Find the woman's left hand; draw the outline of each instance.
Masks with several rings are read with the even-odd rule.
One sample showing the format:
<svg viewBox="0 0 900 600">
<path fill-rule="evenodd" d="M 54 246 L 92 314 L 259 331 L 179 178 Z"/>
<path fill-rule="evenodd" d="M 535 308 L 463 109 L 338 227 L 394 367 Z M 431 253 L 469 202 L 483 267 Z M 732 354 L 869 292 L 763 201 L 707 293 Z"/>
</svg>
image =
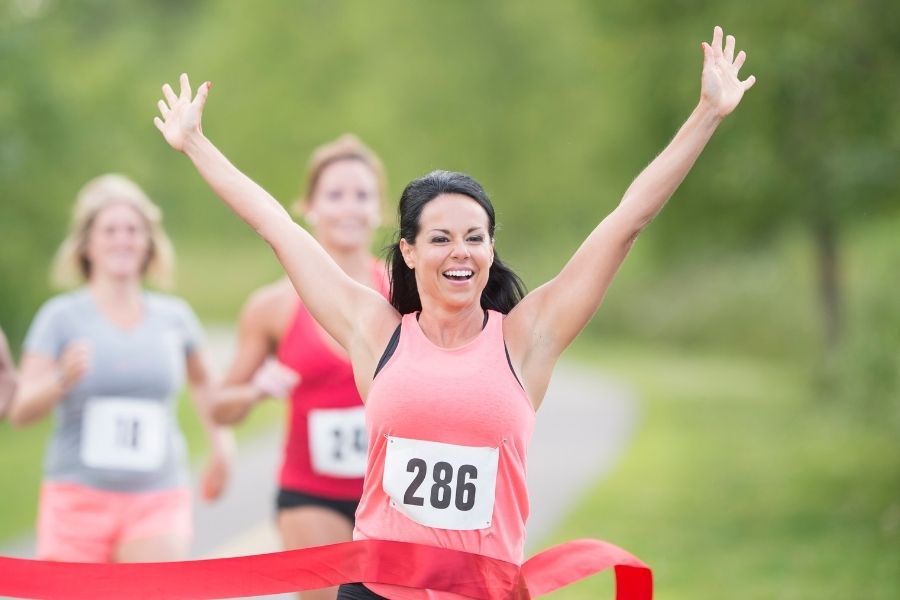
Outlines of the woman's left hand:
<svg viewBox="0 0 900 600">
<path fill-rule="evenodd" d="M 737 75 L 746 58 L 746 53 L 742 50 L 735 55 L 735 39 L 732 35 L 725 36 L 725 44 L 723 50 L 723 29 L 717 25 L 714 29 L 712 44 L 702 43 L 704 60 L 701 83 L 701 101 L 707 102 L 721 118 L 733 111 L 739 103 L 745 91 L 751 88 L 755 82 L 753 74 L 742 82 Z"/>
</svg>

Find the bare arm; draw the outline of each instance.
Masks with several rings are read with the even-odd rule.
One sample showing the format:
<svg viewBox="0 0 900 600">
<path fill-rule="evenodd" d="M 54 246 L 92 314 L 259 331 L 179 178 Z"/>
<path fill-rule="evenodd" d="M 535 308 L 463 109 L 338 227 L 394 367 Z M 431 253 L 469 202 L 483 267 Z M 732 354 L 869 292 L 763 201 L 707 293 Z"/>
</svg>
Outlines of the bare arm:
<svg viewBox="0 0 900 600">
<path fill-rule="evenodd" d="M 0 421 L 4 418 L 8 409 L 12 402 L 16 390 L 18 379 L 15 367 L 8 345 L 6 338 L 1 329 L 0 332 Z"/>
<path fill-rule="evenodd" d="M 660 211 L 688 173 L 723 118 L 734 110 L 746 90 L 753 85 L 755 77 L 740 82 L 737 72 L 747 56 L 743 51 L 734 57 L 734 37 L 728 36 L 723 50 L 721 28 L 715 27 L 712 45 L 703 43 L 704 61 L 700 102 L 668 146 L 646 167 L 627 189 L 619 205 L 597 226 L 556 277 L 527 296 L 510 314 L 505 327 L 511 355 L 520 366 L 526 387 L 534 400 L 542 398 L 553 363 L 587 323 L 598 307 L 617 271 L 638 235 Z"/>
<path fill-rule="evenodd" d="M 69 390 L 78 383 L 90 367 L 90 348 L 85 341 L 76 341 L 67 345 L 58 361 L 49 356 L 28 351 L 22 357 L 18 387 L 9 410 L 9 419 L 12 424 L 19 427 L 30 425 L 46 416 L 62 399 Z"/>
<path fill-rule="evenodd" d="M 353 357 L 358 354 L 360 342 L 366 346 L 370 355 L 382 339 L 380 323 L 391 316 L 392 307 L 377 293 L 346 275 L 311 235 L 293 221 L 285 209 L 267 192 L 236 168 L 202 133 L 200 118 L 211 86 L 208 82 L 201 85 L 193 100 L 187 75 L 181 75 L 181 94 L 177 96 L 167 84 L 162 87 L 166 99 L 158 104 L 162 117 L 154 121 L 170 145 L 188 156 L 204 179 L 218 196 L 272 247 L 294 286 L 312 315 Z M 372 332 L 366 329 L 369 323 L 379 324 L 374 341 L 370 339 Z"/>
<path fill-rule="evenodd" d="M 191 398 L 195 406 L 206 435 L 210 451 L 210 457 L 203 475 L 202 494 L 205 500 L 213 500 L 219 497 L 226 485 L 234 444 L 232 433 L 229 428 L 218 426 L 213 422 L 211 414 L 211 392 L 212 384 L 206 356 L 203 350 L 196 349 L 188 354 L 186 366 Z"/>
<path fill-rule="evenodd" d="M 290 389 L 274 390 L 270 380 L 290 382 L 287 377 L 281 377 L 267 362 L 276 350 L 279 337 L 286 328 L 297 301 L 293 289 L 280 282 L 255 292 L 248 300 L 242 310 L 239 321 L 236 351 L 222 385 L 213 390 L 212 414 L 215 421 L 221 424 L 235 424 L 244 419 L 258 402 L 268 396 L 286 397 Z M 298 378 L 296 373 L 283 366 L 281 368 L 293 375 L 293 384 L 281 386 L 291 388 Z"/>
</svg>

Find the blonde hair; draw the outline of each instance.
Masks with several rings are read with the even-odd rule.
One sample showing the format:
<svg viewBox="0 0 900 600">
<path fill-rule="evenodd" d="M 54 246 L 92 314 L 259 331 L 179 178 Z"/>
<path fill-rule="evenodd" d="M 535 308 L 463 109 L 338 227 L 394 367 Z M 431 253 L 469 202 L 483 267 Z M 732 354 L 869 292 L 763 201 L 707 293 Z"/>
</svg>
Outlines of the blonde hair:
<svg viewBox="0 0 900 600">
<path fill-rule="evenodd" d="M 380 202 L 385 203 L 387 191 L 387 185 L 386 174 L 382 163 L 376 154 L 357 137 L 352 134 L 344 134 L 336 139 L 320 146 L 315 149 L 307 165 L 305 185 L 302 196 L 294 205 L 294 211 L 302 212 L 304 205 L 310 203 L 322 173 L 329 165 L 342 160 L 358 160 L 370 169 L 376 177 Z"/>
<path fill-rule="evenodd" d="M 51 282 L 55 287 L 66 288 L 78 285 L 90 278 L 91 265 L 87 255 L 87 246 L 90 233 L 97 216 L 104 209 L 115 204 L 123 204 L 133 208 L 142 218 L 147 228 L 150 243 L 148 253 L 142 268 L 142 273 L 153 286 L 165 289 L 171 286 L 174 270 L 174 251 L 171 242 L 162 227 L 162 213 L 159 207 L 151 201 L 139 186 L 130 179 L 120 174 L 105 174 L 91 180 L 79 191 L 72 212 L 68 234 L 56 252 L 51 273 Z"/>
</svg>

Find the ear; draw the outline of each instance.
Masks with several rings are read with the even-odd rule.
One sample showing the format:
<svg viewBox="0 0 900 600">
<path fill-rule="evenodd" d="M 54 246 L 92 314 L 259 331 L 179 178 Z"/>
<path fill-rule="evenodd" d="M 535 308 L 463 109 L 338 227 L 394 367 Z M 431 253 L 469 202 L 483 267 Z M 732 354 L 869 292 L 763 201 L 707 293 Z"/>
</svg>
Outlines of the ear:
<svg viewBox="0 0 900 600">
<path fill-rule="evenodd" d="M 314 227 L 317 224 L 318 216 L 308 199 L 301 197 L 294 202 L 292 206 L 293 212 L 297 215 L 301 216 L 307 224 Z"/>
<path fill-rule="evenodd" d="M 306 223 L 311 226 L 314 227 L 318 224 L 318 216 L 316 212 L 312 209 L 305 207 L 302 213 L 301 213 Z"/>
<path fill-rule="evenodd" d="M 494 238 L 491 238 L 490 242 L 491 250 L 491 257 L 490 261 L 491 265 L 493 264 L 495 255 L 495 247 Z"/>
<path fill-rule="evenodd" d="M 399 242 L 399 248 L 402 256 L 408 268 L 415 270 L 415 250 L 414 245 L 408 243 L 405 238 L 401 238 Z"/>
</svg>

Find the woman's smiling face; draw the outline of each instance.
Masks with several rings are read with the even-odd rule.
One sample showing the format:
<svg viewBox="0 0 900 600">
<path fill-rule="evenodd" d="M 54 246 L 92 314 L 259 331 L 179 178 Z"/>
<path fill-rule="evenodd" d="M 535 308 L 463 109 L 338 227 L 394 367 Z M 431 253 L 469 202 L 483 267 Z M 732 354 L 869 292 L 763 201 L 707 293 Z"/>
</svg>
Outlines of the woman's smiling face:
<svg viewBox="0 0 900 600">
<path fill-rule="evenodd" d="M 140 279 L 149 258 L 151 243 L 147 225 L 139 212 L 134 208 L 125 203 L 114 203 L 98 211 L 88 234 L 85 256 L 90 263 L 91 278 L 99 276 L 117 279 Z"/>
<path fill-rule="evenodd" d="M 419 221 L 419 232 L 414 241 L 401 240 L 400 246 L 406 264 L 414 270 L 418 291 L 424 305 L 430 300 L 450 308 L 459 309 L 473 304 L 480 305 L 481 294 L 486 287 L 493 258 L 493 241 L 490 237 L 488 213 L 473 199 L 463 194 L 442 194 L 427 203 L 422 210 Z"/>
<path fill-rule="evenodd" d="M 367 249 L 380 222 L 381 203 L 377 177 L 364 162 L 353 159 L 341 159 L 330 164 L 321 171 L 312 198 L 306 208 L 305 217 L 315 230 L 315 235 L 327 249 L 342 251 L 353 251 L 363 248 Z"/>
</svg>

